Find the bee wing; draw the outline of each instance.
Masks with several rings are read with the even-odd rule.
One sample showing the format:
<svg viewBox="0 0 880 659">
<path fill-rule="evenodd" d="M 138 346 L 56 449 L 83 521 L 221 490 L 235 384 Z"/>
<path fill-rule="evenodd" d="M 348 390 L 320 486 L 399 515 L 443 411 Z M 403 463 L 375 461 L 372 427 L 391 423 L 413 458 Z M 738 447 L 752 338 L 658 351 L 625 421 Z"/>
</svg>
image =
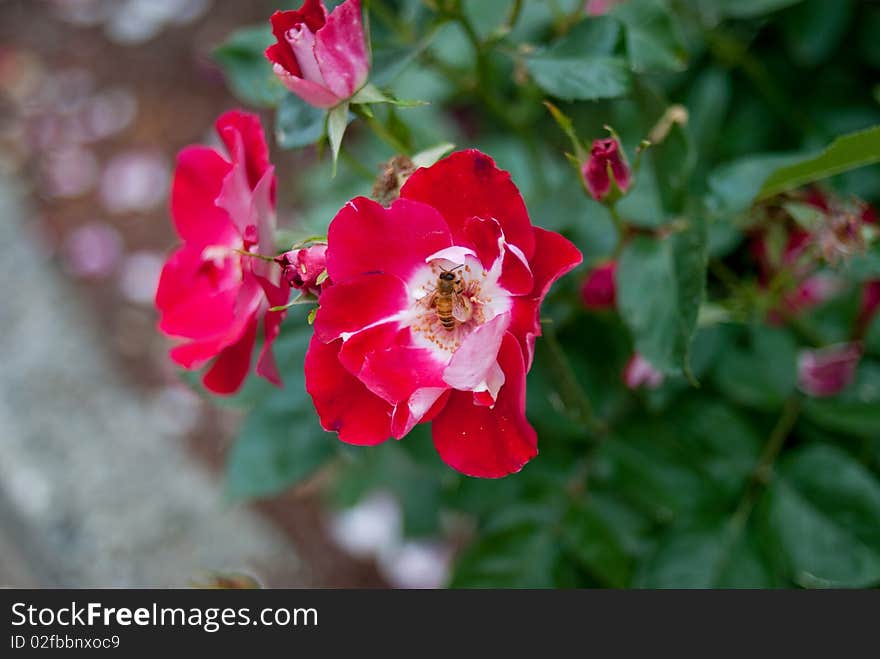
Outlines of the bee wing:
<svg viewBox="0 0 880 659">
<path fill-rule="evenodd" d="M 470 300 L 463 295 L 459 294 L 454 296 L 452 312 L 453 317 L 459 322 L 463 323 L 469 321 L 472 315 L 472 306 Z"/>
</svg>

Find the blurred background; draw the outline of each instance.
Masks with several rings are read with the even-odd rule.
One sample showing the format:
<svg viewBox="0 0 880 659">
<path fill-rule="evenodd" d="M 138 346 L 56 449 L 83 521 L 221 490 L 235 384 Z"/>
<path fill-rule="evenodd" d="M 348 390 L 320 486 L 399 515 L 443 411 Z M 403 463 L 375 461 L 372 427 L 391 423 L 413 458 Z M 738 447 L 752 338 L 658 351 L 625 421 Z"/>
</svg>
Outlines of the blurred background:
<svg viewBox="0 0 880 659">
<path fill-rule="evenodd" d="M 269 38 L 266 19 L 276 8 L 298 6 L 300 0 L 0 0 L 0 586 L 188 586 L 432 587 L 450 583 L 451 558 L 470 541 L 471 551 L 458 561 L 451 583 L 465 586 L 875 586 L 880 578 L 880 316 L 867 340 L 860 378 L 840 398 L 806 401 L 783 459 L 811 459 L 785 477 L 815 499 L 816 508 L 751 506 L 760 489 L 751 487 L 762 438 L 772 434 L 786 397 L 795 396 L 795 350 L 805 346 L 797 331 L 769 327 L 788 352 L 746 338 L 746 324 L 709 319 L 698 329 L 693 360 L 699 391 L 679 376 L 633 392 L 620 375 L 634 352 L 630 332 L 618 315 L 581 308 L 579 292 L 589 268 L 605 262 L 618 243 L 608 210 L 587 197 L 562 155 L 568 145 L 541 102 L 549 96 L 571 117 L 586 141 L 612 123 L 632 151 L 673 102 L 688 108 L 690 138 L 679 154 L 672 138 L 645 158 L 658 166 L 620 205 L 635 226 L 655 230 L 664 219 L 662 188 L 688 190 L 673 202 L 695 201 L 707 217 L 710 253 L 759 289 L 746 218 L 764 178 L 783 155 L 826 147 L 836 136 L 880 124 L 880 2 L 874 0 L 669 0 L 666 18 L 643 30 L 637 15 L 625 19 L 627 55 L 612 62 L 625 67 L 626 90 L 594 92 L 565 103 L 569 75 L 555 73 L 574 54 L 604 61 L 624 40 L 614 35 L 607 53 L 584 52 L 603 40 L 579 38 L 592 24 L 580 21 L 625 3 L 580 0 L 528 0 L 508 41 L 499 41 L 486 67 L 493 85 L 483 86 L 463 27 L 439 18 L 431 0 L 374 0 L 374 78 L 399 96 L 431 103 L 402 111 L 376 110 L 396 138 L 415 150 L 454 141 L 459 147 L 478 146 L 513 174 L 536 224 L 565 233 L 585 252 L 585 266 L 560 282 L 541 312 L 553 321 L 570 368 L 602 417 L 621 421 L 612 436 L 589 458 L 583 423 L 560 394 L 557 349 L 539 341 L 536 365 L 529 378 L 529 417 L 541 434 L 541 456 L 519 476 L 496 481 L 463 478 L 438 460 L 424 425 L 407 440 L 364 451 L 343 445 L 319 428 L 298 372 L 309 329 L 303 317 L 289 319 L 275 349 L 289 377 L 280 392 L 252 377 L 237 400 L 207 399 L 167 359 L 168 342 L 156 331 L 153 295 L 165 256 L 176 241 L 166 207 L 176 154 L 184 145 L 215 142 L 213 122 L 224 109 L 261 110 L 279 178 L 279 225 L 305 235 L 320 232 L 349 197 L 369 192 L 377 164 L 393 155 L 360 121 L 346 135 L 338 176 L 331 177 L 328 159 L 302 148 L 304 117 L 315 116 L 276 83 L 261 53 Z M 804 318 L 820 329 L 818 345 L 846 340 L 863 293 L 856 279 Z M 822 183 L 822 190 L 875 205 L 880 200 L 880 166 L 857 168 Z M 512 0 L 467 0 L 462 6 L 481 39 L 493 34 Z M 735 575 L 719 574 L 717 555 L 729 553 L 728 521 L 748 523 Z M 727 302 L 721 277 L 708 275 L 709 299 Z M 221 43 L 227 81 L 212 54 Z M 254 409 L 242 426 L 242 404 Z"/>
<path fill-rule="evenodd" d="M 213 141 L 212 123 L 222 110 L 237 106 L 209 53 L 236 27 L 266 21 L 274 2 L 223 2 L 215 0 L 2 0 L 0 6 L 0 229 L 6 254 L 0 267 L 5 290 L 0 310 L 0 586 L 178 586 L 210 582 L 221 574 L 245 574 L 268 586 L 380 586 L 388 583 L 369 556 L 373 548 L 395 542 L 396 502 L 378 497 L 352 515 L 330 519 L 322 511 L 308 486 L 256 506 L 232 503 L 224 492 L 222 466 L 239 415 L 210 405 L 182 381 L 167 358 L 167 343 L 155 329 L 153 295 L 165 254 L 175 242 L 167 211 L 168 188 L 177 150 L 190 143 Z M 409 546 L 395 555 L 392 582 L 430 585 L 442 579 L 442 559 Z M 289 152 L 273 155 L 282 182 L 297 166 Z M 291 207 L 282 187 L 280 208 Z"/>
</svg>

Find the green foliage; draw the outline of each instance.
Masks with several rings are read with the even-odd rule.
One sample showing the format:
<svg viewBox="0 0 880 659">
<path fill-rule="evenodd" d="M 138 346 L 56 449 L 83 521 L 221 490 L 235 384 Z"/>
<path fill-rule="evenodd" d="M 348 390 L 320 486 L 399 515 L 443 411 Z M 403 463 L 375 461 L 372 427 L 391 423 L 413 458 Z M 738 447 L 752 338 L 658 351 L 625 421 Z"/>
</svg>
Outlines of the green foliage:
<svg viewBox="0 0 880 659">
<path fill-rule="evenodd" d="M 315 415 L 301 375 L 302 363 L 310 336 L 303 314 L 297 312 L 283 325 L 284 330 L 273 346 L 278 362 L 292 366 L 284 374 L 284 387 L 279 389 L 255 380 L 251 390 L 244 390 L 239 394 L 237 402 L 249 408 L 227 460 L 227 494 L 234 499 L 267 497 L 278 493 L 311 476 L 337 454 L 338 447 L 335 438 L 321 428 Z"/>
<path fill-rule="evenodd" d="M 620 312 L 633 334 L 637 350 L 658 369 L 671 373 L 687 372 L 690 343 L 695 331 L 698 311 L 703 297 L 706 254 L 706 236 L 701 227 L 694 226 L 663 240 L 638 236 L 623 249 L 616 277 Z"/>
<path fill-rule="evenodd" d="M 528 58 L 527 65 L 538 86 L 551 95 L 566 100 L 591 100 L 620 97 L 630 90 L 630 76 L 626 60 L 613 54 L 620 35 L 620 24 L 609 18 L 596 18 L 579 23 L 568 35 L 544 51 Z"/>
</svg>

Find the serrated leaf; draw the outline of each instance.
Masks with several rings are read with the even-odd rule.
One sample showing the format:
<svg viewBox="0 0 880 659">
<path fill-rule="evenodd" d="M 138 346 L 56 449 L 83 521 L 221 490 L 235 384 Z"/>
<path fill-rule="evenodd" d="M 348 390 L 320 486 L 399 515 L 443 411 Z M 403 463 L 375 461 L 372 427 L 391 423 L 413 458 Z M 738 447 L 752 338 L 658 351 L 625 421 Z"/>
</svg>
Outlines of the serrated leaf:
<svg viewBox="0 0 880 659">
<path fill-rule="evenodd" d="M 827 148 L 814 156 L 808 157 L 778 169 L 768 176 L 761 187 L 758 198 L 765 199 L 785 191 L 860 167 L 880 162 L 880 125 L 874 127 L 839 137 L 832 142 Z"/>
<path fill-rule="evenodd" d="M 824 445 L 814 445 L 799 449 L 779 468 L 779 478 L 775 480 L 767 494 L 767 531 L 774 539 L 783 555 L 792 580 L 805 587 L 866 587 L 880 584 L 880 500 L 880 484 L 874 475 L 839 449 Z"/>
<path fill-rule="evenodd" d="M 526 64 L 536 84 L 550 95 L 566 100 L 593 100 L 623 96 L 629 92 L 631 83 L 630 75 L 625 59 L 611 55 L 619 39 L 620 24 L 609 17 L 598 17 L 583 21 L 574 27 L 568 35 L 544 51 L 526 58 Z"/>
<path fill-rule="evenodd" d="M 663 240 L 642 236 L 635 237 L 623 250 L 616 274 L 619 310 L 634 338 L 637 350 L 656 368 L 667 373 L 683 373 L 688 371 L 688 359 L 690 344 L 696 328 L 699 308 L 704 295 L 706 260 L 706 239 L 704 227 L 697 225 Z"/>
</svg>

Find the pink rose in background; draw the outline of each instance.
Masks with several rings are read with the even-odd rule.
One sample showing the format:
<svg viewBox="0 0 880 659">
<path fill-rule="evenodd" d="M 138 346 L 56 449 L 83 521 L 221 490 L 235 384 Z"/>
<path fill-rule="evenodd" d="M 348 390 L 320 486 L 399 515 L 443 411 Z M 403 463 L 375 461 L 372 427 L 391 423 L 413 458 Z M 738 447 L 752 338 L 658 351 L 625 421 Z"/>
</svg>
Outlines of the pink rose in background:
<svg viewBox="0 0 880 659">
<path fill-rule="evenodd" d="M 594 268 L 589 272 L 581 288 L 582 301 L 587 309 L 596 310 L 603 310 L 614 309 L 616 302 L 616 295 L 615 274 L 617 265 L 615 261 L 611 261 Z"/>
<path fill-rule="evenodd" d="M 289 286 L 298 290 L 318 296 L 323 288 L 331 285 L 328 278 L 320 284 L 316 281 L 326 271 L 326 245 L 314 245 L 309 247 L 286 252 L 274 259 L 282 268 L 282 278 Z"/>
<path fill-rule="evenodd" d="M 590 195 L 597 201 L 604 201 L 612 191 L 612 179 L 621 192 L 625 193 L 629 188 L 631 181 L 631 172 L 618 140 L 614 138 L 594 140 L 591 150 L 589 159 L 582 165 L 582 174 L 584 183 Z"/>
<path fill-rule="evenodd" d="M 179 153 L 172 187 L 171 210 L 174 226 L 184 244 L 171 254 L 162 271 L 155 300 L 159 315 L 159 329 L 167 335 L 187 340 L 171 350 L 170 357 L 185 369 L 196 369 L 214 359 L 203 379 L 206 388 L 218 394 L 231 394 L 240 387 L 249 371 L 259 320 L 263 320 L 265 340 L 257 364 L 257 373 L 279 386 L 281 381 L 270 348 L 279 331 L 283 313 L 267 313 L 268 307 L 286 304 L 290 288 L 279 286 L 280 271 L 269 262 L 245 256 L 241 253 L 274 254 L 275 206 L 275 174 L 268 158 L 268 150 L 258 116 L 233 110 L 217 119 L 216 128 L 228 155 L 206 146 L 189 146 Z"/>
<path fill-rule="evenodd" d="M 361 11 L 360 0 L 347 0 L 333 10 L 329 15 L 321 0 L 307 0 L 299 10 L 277 11 L 271 17 L 272 31 L 278 41 L 266 50 L 266 56 L 273 64 L 273 71 L 287 88 L 306 102 L 320 108 L 331 108 L 354 95 L 366 82 L 369 72 L 369 58 Z"/>
<path fill-rule="evenodd" d="M 833 396 L 839 393 L 853 381 L 856 369 L 862 354 L 862 347 L 857 343 L 846 343 L 815 350 L 806 350 L 801 352 L 798 359 L 798 371 L 799 387 L 807 394 L 816 397 L 824 397 Z"/>
<path fill-rule="evenodd" d="M 468 476 L 499 477 L 519 471 L 537 452 L 537 435 L 525 416 L 525 377 L 532 364 L 535 338 L 541 334 L 538 309 L 551 284 L 582 261 L 580 251 L 561 235 L 532 226 L 523 199 L 507 173 L 498 169 L 491 158 L 473 149 L 452 154 L 430 167 L 416 170 L 401 189 L 400 197 L 387 208 L 361 196 L 344 205 L 329 226 L 326 266 L 333 285 L 321 293 L 314 334 L 305 361 L 306 384 L 324 428 L 338 433 L 342 442 L 375 446 L 391 437 L 402 438 L 418 423 L 433 421 L 432 433 L 436 450 L 447 464 Z"/>
<path fill-rule="evenodd" d="M 584 10 L 587 15 L 592 16 L 599 16 L 607 13 L 617 4 L 618 4 L 624 0 L 587 0 L 584 4 Z"/>
<path fill-rule="evenodd" d="M 860 312 L 857 322 L 857 334 L 860 336 L 866 332 L 876 314 L 880 311 L 880 280 L 873 280 L 865 283 L 863 288 Z"/>
<path fill-rule="evenodd" d="M 624 383 L 630 389 L 635 390 L 643 387 L 649 389 L 657 389 L 663 384 L 665 377 L 663 373 L 657 370 L 654 366 L 638 353 L 634 353 L 625 367 L 623 375 Z"/>
</svg>

